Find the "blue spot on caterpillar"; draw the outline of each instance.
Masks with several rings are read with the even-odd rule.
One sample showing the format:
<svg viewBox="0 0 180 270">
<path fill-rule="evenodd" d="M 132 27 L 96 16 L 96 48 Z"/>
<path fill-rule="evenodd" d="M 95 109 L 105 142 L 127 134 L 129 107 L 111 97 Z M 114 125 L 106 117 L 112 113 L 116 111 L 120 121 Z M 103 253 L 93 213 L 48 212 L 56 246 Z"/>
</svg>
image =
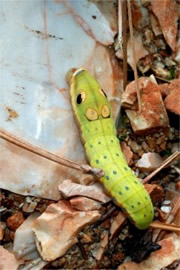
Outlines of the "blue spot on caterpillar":
<svg viewBox="0 0 180 270">
<path fill-rule="evenodd" d="M 153 206 L 149 195 L 141 183 L 128 166 L 120 147 L 119 141 L 116 136 L 116 131 L 113 119 L 112 118 L 111 107 L 106 95 L 96 80 L 86 71 L 82 69 L 74 69 L 71 73 L 71 78 L 67 73 L 67 79 L 70 84 L 70 92 L 72 104 L 75 116 L 80 128 L 82 139 L 84 143 L 85 150 L 91 166 L 100 168 L 104 170 L 105 174 L 100 180 L 106 189 L 111 195 L 116 204 L 122 208 L 126 212 L 130 219 L 138 229 L 144 229 L 148 227 L 152 221 L 154 216 Z"/>
</svg>

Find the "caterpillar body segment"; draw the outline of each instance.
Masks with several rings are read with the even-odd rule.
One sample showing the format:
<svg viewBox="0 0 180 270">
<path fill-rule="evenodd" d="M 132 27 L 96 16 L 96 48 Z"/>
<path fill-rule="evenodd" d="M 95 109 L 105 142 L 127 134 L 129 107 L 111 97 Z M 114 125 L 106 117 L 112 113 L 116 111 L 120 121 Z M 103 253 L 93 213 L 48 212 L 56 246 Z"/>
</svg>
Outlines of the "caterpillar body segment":
<svg viewBox="0 0 180 270">
<path fill-rule="evenodd" d="M 117 139 L 115 126 L 112 117 L 110 104 L 107 99 L 106 95 L 96 80 L 86 71 L 82 69 L 78 69 L 73 71 L 69 79 L 71 100 L 75 116 L 81 131 L 81 136 L 84 143 L 85 150 L 91 166 L 100 168 L 104 170 L 105 174 L 100 180 L 104 186 L 106 190 L 110 193 L 116 204 L 120 206 L 127 214 L 136 227 L 140 229 L 146 229 L 152 221 L 154 214 L 152 203 L 148 193 L 147 192 L 144 187 L 129 167 L 120 148 L 119 140 Z"/>
</svg>

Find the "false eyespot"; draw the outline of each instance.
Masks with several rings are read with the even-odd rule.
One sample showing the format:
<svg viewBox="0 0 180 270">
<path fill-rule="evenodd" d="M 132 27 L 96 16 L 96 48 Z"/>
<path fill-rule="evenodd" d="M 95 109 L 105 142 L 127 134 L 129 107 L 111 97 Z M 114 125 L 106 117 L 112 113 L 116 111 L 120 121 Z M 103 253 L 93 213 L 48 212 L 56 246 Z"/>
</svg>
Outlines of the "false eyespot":
<svg viewBox="0 0 180 270">
<path fill-rule="evenodd" d="M 86 98 L 86 94 L 83 90 L 80 94 L 79 93 L 76 99 L 77 104 L 81 104 Z"/>
<path fill-rule="evenodd" d="M 97 120 L 98 118 L 98 114 L 94 109 L 90 108 L 88 108 L 86 112 L 86 115 L 87 119 L 92 121 L 93 120 Z"/>
<path fill-rule="evenodd" d="M 101 113 L 104 119 L 105 118 L 106 118 L 110 116 L 110 111 L 107 105 L 104 105 L 102 108 Z"/>
<path fill-rule="evenodd" d="M 103 89 L 99 88 L 99 93 L 100 91 L 101 95 L 105 96 L 107 99 L 107 96 Z"/>
</svg>

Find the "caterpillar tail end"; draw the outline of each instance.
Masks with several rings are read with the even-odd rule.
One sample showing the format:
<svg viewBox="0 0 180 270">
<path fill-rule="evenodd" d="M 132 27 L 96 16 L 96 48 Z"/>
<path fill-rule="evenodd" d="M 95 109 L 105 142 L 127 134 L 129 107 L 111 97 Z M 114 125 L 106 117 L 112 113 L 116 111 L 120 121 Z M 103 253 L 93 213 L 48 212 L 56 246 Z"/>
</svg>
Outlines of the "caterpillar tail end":
<svg viewBox="0 0 180 270">
<path fill-rule="evenodd" d="M 137 229 L 138 228 L 139 230 L 143 230 L 148 229 L 148 228 L 152 222 L 154 217 L 154 212 L 153 207 L 151 211 L 147 216 L 146 219 L 140 218 L 134 222 L 133 222 Z"/>
</svg>

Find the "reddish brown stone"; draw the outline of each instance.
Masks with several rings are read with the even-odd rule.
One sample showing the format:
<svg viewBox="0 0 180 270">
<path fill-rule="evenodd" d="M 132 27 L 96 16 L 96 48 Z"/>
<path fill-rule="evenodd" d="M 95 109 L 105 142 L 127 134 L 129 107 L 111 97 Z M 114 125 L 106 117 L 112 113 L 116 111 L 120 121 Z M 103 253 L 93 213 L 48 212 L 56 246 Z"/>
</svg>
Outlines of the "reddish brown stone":
<svg viewBox="0 0 180 270">
<path fill-rule="evenodd" d="M 18 212 L 12 215 L 12 216 L 7 219 L 6 223 L 9 229 L 13 231 L 17 231 L 15 230 L 24 222 L 24 218 L 22 213 L 20 212 Z"/>
<path fill-rule="evenodd" d="M 153 203 L 159 203 L 161 202 L 163 198 L 164 192 L 161 186 L 160 186 L 156 184 L 145 184 L 144 186 L 147 191 L 149 194 L 151 198 Z"/>
<path fill-rule="evenodd" d="M 130 164 L 132 160 L 133 156 L 133 152 L 131 150 L 129 146 L 126 146 L 128 145 L 124 142 L 121 142 L 121 149 L 123 153 L 128 164 Z"/>
<path fill-rule="evenodd" d="M 111 223 L 110 234 L 110 239 L 112 239 L 116 234 L 119 230 L 125 221 L 126 219 L 125 215 L 121 212 L 119 212 L 119 213 L 113 220 L 112 225 Z"/>
<path fill-rule="evenodd" d="M 158 19 L 159 22 L 164 36 L 169 46 L 170 46 L 173 51 L 175 51 L 176 47 L 177 26 L 178 16 L 178 6 L 174 0 L 162 0 L 160 1 L 154 0 L 151 1 L 152 10 Z"/>
<path fill-rule="evenodd" d="M 4 230 L 6 226 L 7 225 L 3 222 L 0 222 L 0 242 L 2 240 L 4 236 L 4 232 L 6 232 Z"/>
<path fill-rule="evenodd" d="M 141 112 L 139 115 L 138 111 L 132 110 L 126 110 L 127 115 L 130 120 L 132 127 L 134 132 L 138 134 L 147 134 L 154 131 L 160 130 L 160 129 L 164 131 L 168 129 L 169 125 L 168 119 L 166 111 L 161 95 L 160 89 L 158 85 L 150 78 L 146 77 L 142 77 L 138 79 L 138 81 L 142 106 Z M 135 85 L 135 80 L 127 85 L 125 92 L 122 95 L 122 100 L 121 102 L 123 107 L 127 108 L 128 105 L 130 109 L 137 101 L 137 95 Z"/>
<path fill-rule="evenodd" d="M 177 80 L 173 80 L 171 84 L 168 87 L 169 93 L 165 99 L 165 105 L 168 110 L 178 115 L 180 115 L 180 79 L 175 79 Z"/>
<path fill-rule="evenodd" d="M 169 88 L 169 83 L 165 83 L 163 84 L 159 84 L 160 89 L 162 97 L 166 97 L 169 93 L 169 89 L 168 86 Z"/>
<path fill-rule="evenodd" d="M 180 192 L 180 179 L 176 184 L 175 186 L 177 191 Z"/>
</svg>

